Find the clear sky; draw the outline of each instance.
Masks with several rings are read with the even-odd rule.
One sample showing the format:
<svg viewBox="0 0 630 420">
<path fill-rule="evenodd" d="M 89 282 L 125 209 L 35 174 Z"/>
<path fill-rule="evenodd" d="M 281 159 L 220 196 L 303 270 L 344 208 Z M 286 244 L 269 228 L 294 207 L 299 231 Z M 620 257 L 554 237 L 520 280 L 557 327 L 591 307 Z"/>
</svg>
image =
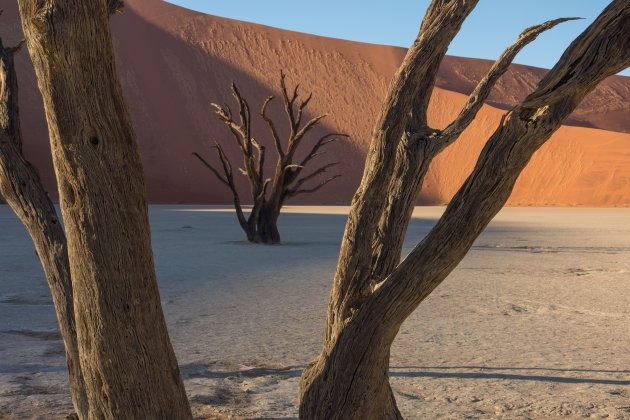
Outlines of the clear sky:
<svg viewBox="0 0 630 420">
<path fill-rule="evenodd" d="M 405 47 L 410 46 L 417 33 L 419 25 L 430 0 L 238 0 L 167 0 L 178 5 L 210 14 L 292 30 L 337 38 Z M 581 17 L 585 20 L 564 23 L 539 37 L 536 41 L 519 54 L 514 62 L 547 68 L 552 67 L 565 49 L 576 36 L 590 24 L 609 2 L 604 0 L 480 0 L 479 4 L 467 21 L 449 50 L 449 54 L 459 56 L 492 59 L 496 59 L 506 47 L 512 43 L 524 28 L 558 17 Z M 621 74 L 630 76 L 630 69 Z"/>
</svg>

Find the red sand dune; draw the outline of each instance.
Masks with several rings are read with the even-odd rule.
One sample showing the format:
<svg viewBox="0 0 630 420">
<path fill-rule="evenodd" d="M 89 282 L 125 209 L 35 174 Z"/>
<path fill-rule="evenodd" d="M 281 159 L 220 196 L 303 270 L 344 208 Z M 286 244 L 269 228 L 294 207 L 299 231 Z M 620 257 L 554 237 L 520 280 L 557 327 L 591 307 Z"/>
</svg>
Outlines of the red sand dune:
<svg viewBox="0 0 630 420">
<path fill-rule="evenodd" d="M 223 139 L 234 163 L 240 162 L 239 156 L 225 129 L 211 112 L 209 102 L 229 102 L 228 83 L 235 81 L 256 111 L 266 96 L 277 93 L 277 80 L 281 69 L 285 69 L 291 82 L 299 81 L 305 91 L 315 91 L 309 114 L 331 113 L 321 131 L 343 131 L 352 135 L 352 140 L 332 147 L 328 156 L 343 161 L 339 169 L 343 177 L 316 194 L 302 197 L 300 203 L 348 203 L 359 181 L 371 130 L 391 78 L 404 56 L 405 49 L 344 41 L 292 32 L 197 13 L 157 0 L 127 0 L 125 13 L 113 17 L 112 26 L 119 70 L 128 104 L 136 127 L 144 162 L 150 201 L 160 203 L 229 203 L 229 193 L 190 155 L 194 150 L 213 157 L 208 147 L 213 139 Z M 591 94 L 557 134 L 535 157 L 519 181 L 510 201 L 514 205 L 630 206 L 630 103 L 630 77 L 612 77 Z M 449 199 L 472 169 L 482 145 L 499 121 L 502 111 L 531 91 L 546 70 L 516 65 L 501 80 L 478 118 L 457 143 L 441 155 L 433 165 L 420 199 L 422 203 L 444 203 Z M 31 64 L 26 52 L 21 52 L 18 60 L 26 153 L 39 169 L 48 188 L 55 192 L 54 180 L 42 107 Z M 442 67 L 432 102 L 430 117 L 436 127 L 444 126 L 456 115 L 465 98 L 490 65 L 488 61 L 448 56 Z M 0 21 L 0 32 L 8 44 L 22 37 L 16 4 L 11 2 Z M 258 121 L 254 127 L 258 139 L 272 147 L 265 126 Z M 280 119 L 284 115 L 277 102 L 271 113 Z M 245 179 L 241 179 L 243 191 L 247 191 Z"/>
</svg>

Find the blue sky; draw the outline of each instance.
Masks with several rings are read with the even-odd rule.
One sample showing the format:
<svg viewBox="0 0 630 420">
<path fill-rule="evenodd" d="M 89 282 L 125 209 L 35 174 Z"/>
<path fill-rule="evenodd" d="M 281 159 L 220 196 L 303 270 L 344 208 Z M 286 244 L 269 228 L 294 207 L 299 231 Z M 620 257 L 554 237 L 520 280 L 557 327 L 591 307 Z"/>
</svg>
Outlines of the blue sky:
<svg viewBox="0 0 630 420">
<path fill-rule="evenodd" d="M 317 1 L 293 0 L 168 0 L 173 3 L 192 9 L 219 16 L 263 24 L 280 28 L 326 36 L 373 43 L 408 47 L 415 37 L 429 0 L 321 0 Z M 585 20 L 564 23 L 545 34 L 519 54 L 514 62 L 548 68 L 553 66 L 564 50 L 577 35 L 588 26 L 609 2 L 604 0 L 482 0 L 467 21 L 449 50 L 449 54 L 467 57 L 494 59 L 500 55 L 504 48 L 511 44 L 524 28 L 558 17 L 581 17 Z M 630 69 L 621 74 L 630 76 Z"/>
</svg>

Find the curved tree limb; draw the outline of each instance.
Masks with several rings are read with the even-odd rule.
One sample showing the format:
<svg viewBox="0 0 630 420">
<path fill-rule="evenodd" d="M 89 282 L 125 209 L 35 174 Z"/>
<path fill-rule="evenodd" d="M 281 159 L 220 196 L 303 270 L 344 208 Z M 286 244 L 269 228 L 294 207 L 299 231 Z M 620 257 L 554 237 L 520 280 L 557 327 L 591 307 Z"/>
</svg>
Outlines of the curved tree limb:
<svg viewBox="0 0 630 420">
<path fill-rule="evenodd" d="M 231 87 L 233 94 L 239 105 L 239 111 L 240 123 L 239 127 L 241 132 L 243 143 L 247 150 L 247 152 L 250 156 L 252 154 L 251 143 L 251 115 L 248 103 L 241 95 L 235 83 L 232 83 Z"/>
<path fill-rule="evenodd" d="M 296 196 L 300 194 L 313 193 L 317 191 L 330 182 L 342 176 L 337 174 L 324 180 L 314 187 L 306 189 L 291 190 L 287 192 L 288 196 L 292 197 Z"/>
<path fill-rule="evenodd" d="M 442 148 L 446 147 L 460 135 L 470 124 L 474 119 L 488 97 L 492 89 L 501 76 L 507 71 L 510 65 L 519 52 L 526 46 L 533 41 L 542 33 L 552 28 L 561 23 L 581 18 L 558 18 L 560 19 L 551 20 L 539 25 L 533 26 L 526 29 L 520 34 L 516 42 L 505 50 L 501 56 L 495 62 L 487 74 L 478 84 L 468 98 L 467 102 L 456 119 L 442 131 L 441 137 L 439 137 Z"/>
<path fill-rule="evenodd" d="M 405 133 L 398 146 L 394 175 L 387 190 L 390 198 L 382 215 L 372 241 L 370 274 L 364 275 L 363 292 L 369 291 L 372 284 L 381 280 L 391 273 L 400 261 L 405 234 L 426 175 L 434 158 L 450 144 L 458 139 L 461 133 L 472 121 L 488 96 L 492 87 L 507 69 L 512 60 L 521 49 L 543 31 L 569 19 L 558 19 L 531 27 L 522 32 L 516 43 L 507 49 L 491 68 L 487 76 L 480 81 L 456 120 L 443 131 L 433 129 L 427 126 L 417 128 L 414 133 Z"/>
<path fill-rule="evenodd" d="M 336 141 L 340 138 L 349 138 L 350 136 L 346 134 L 342 133 L 330 133 L 323 136 L 316 142 L 308 153 L 301 162 L 300 164 L 303 168 L 311 160 L 320 155 L 325 152 L 319 152 L 319 149 L 327 145 L 328 144 Z"/>
<path fill-rule="evenodd" d="M 290 138 L 293 138 L 296 132 L 296 124 L 295 117 L 293 111 L 293 106 L 296 99 L 297 99 L 299 84 L 295 86 L 293 94 L 290 99 L 287 89 L 286 82 L 286 74 L 281 70 L 280 78 L 280 82 L 281 90 L 285 112 L 289 120 L 290 126 L 291 131 Z"/>
<path fill-rule="evenodd" d="M 323 114 L 313 118 L 306 123 L 303 127 L 296 129 L 298 130 L 295 134 L 290 140 L 287 150 L 287 156 L 293 156 L 293 155 L 299 146 L 300 143 L 307 133 L 313 129 L 314 127 L 318 125 L 320 121 L 328 116 L 328 114 Z"/>
<path fill-rule="evenodd" d="M 303 184 L 325 172 L 329 169 L 340 164 L 340 162 L 331 162 L 319 168 L 308 175 L 295 181 L 293 185 L 292 190 L 298 190 Z"/>
<path fill-rule="evenodd" d="M 307 107 L 313 96 L 313 95 L 312 91 L 307 98 L 299 105 L 296 120 L 296 125 L 298 128 L 301 124 L 303 113 L 306 107 Z"/>
<path fill-rule="evenodd" d="M 457 193 L 436 225 L 400 265 L 384 282 L 378 293 L 380 299 L 391 292 L 411 294 L 413 298 L 405 308 L 398 308 L 388 315 L 388 319 L 401 318 L 394 313 L 408 314 L 452 271 L 472 245 L 474 241 L 506 202 L 518 177 L 533 155 L 551 136 L 560 126 L 563 121 L 600 82 L 630 66 L 630 4 L 625 0 L 614 0 L 569 48 L 536 90 L 520 104 L 507 113 L 501 124 L 487 142 L 472 173 Z M 564 75 L 562 83 L 557 83 L 558 75 Z M 392 294 L 385 299 L 395 298 Z"/>
<path fill-rule="evenodd" d="M 200 155 L 196 152 L 193 152 L 192 155 L 196 157 L 198 160 L 202 162 L 202 164 L 212 172 L 220 182 L 229 187 L 230 185 L 227 179 L 222 176 L 215 168 Z"/>
<path fill-rule="evenodd" d="M 215 175 L 217 179 L 229 188 L 233 196 L 233 202 L 239 223 L 246 232 L 249 227 L 248 222 L 244 215 L 239 194 L 234 182 L 233 172 L 231 163 L 218 142 L 215 142 L 215 150 L 223 168 L 224 176 L 199 154 L 195 152 L 192 154 Z"/>
<path fill-rule="evenodd" d="M 274 96 L 269 96 L 264 102 L 260 114 L 263 119 L 267 124 L 271 131 L 274 142 L 275 147 L 278 154 L 280 158 L 284 158 L 285 154 L 282 147 L 281 142 L 274 123 L 272 119 L 267 116 L 266 111 L 269 104 L 274 98 Z"/>
<path fill-rule="evenodd" d="M 234 121 L 231 111 L 227 105 L 225 108 L 214 103 L 210 104 L 215 108 L 215 112 L 218 116 L 220 120 L 226 124 L 230 130 L 243 155 L 244 167 L 246 168 L 240 171 L 249 178 L 251 187 L 254 194 L 258 195 L 262 187 L 262 181 L 264 177 L 264 148 L 251 136 L 251 114 L 248 102 L 240 93 L 235 83 L 231 83 L 231 88 L 232 94 L 239 106 L 239 122 Z M 256 149 L 257 156 L 255 156 L 254 149 Z"/>
<path fill-rule="evenodd" d="M 230 130 L 239 148 L 245 153 L 246 151 L 246 147 L 244 139 L 246 135 L 242 126 L 238 124 L 233 120 L 231 111 L 228 105 L 226 105 L 223 107 L 215 103 L 211 103 L 211 107 L 215 108 L 215 112 L 218 116 L 221 121 L 223 121 Z"/>
<path fill-rule="evenodd" d="M 433 0 L 427 10 L 417 37 L 407 54 L 393 81 L 376 123 L 361 183 L 355 195 L 344 234 L 332 292 L 327 314 L 326 346 L 335 341 L 337 333 L 352 315 L 355 307 L 362 298 L 361 292 L 365 278 L 369 276 L 372 256 L 373 235 L 377 228 L 388 203 L 388 192 L 396 163 L 398 145 L 407 131 L 415 132 L 426 125 L 429 102 L 439 67 L 451 42 L 459 31 L 464 21 L 477 4 L 479 0 Z"/>
</svg>

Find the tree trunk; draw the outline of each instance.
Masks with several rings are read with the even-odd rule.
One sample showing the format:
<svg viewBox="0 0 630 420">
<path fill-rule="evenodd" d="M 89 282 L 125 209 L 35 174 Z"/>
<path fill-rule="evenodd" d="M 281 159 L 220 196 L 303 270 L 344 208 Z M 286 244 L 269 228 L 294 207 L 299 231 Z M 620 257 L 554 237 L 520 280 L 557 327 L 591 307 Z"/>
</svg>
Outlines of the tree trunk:
<svg viewBox="0 0 630 420">
<path fill-rule="evenodd" d="M 5 49 L 0 40 L 0 193 L 22 222 L 33 241 L 44 271 L 52 296 L 59 327 L 65 347 L 72 401 L 77 413 L 83 416 L 87 414 L 87 397 L 80 367 L 72 294 L 72 289 L 65 234 L 54 207 L 43 186 L 36 170 L 23 156 L 18 103 L 18 85 L 13 56 L 14 50 Z"/>
<path fill-rule="evenodd" d="M 332 420 L 353 419 L 398 420 L 402 418 L 395 401 L 388 379 L 390 346 L 398 330 L 389 329 L 374 323 L 374 319 L 363 321 L 355 321 L 341 332 L 335 344 L 326 345 L 326 357 L 320 357 L 305 369 L 300 382 L 300 419 L 323 419 Z M 368 318 L 371 314 L 364 313 Z"/>
<path fill-rule="evenodd" d="M 397 156 L 401 152 L 399 145 L 403 138 L 412 144 L 416 134 L 427 126 L 427 110 L 439 66 L 451 42 L 466 18 L 477 4 L 479 0 L 434 0 L 429 6 L 417 38 L 407 54 L 394 79 L 376 124 L 360 186 L 355 194 L 344 234 L 327 313 L 325 343 L 331 343 L 369 296 L 375 280 L 372 267 L 374 238 L 391 197 L 390 184 L 393 177 Z"/>
<path fill-rule="evenodd" d="M 422 160 L 434 156 L 433 149 L 440 150 L 443 142 L 422 146 L 430 138 L 416 130 L 407 130 L 400 141 L 383 142 L 383 130 L 377 130 L 362 183 L 355 197 L 345 234 L 330 302 L 324 346 L 318 359 L 306 369 L 300 384 L 300 416 L 303 420 L 338 418 L 357 419 L 396 418 L 395 401 L 387 399 L 389 350 L 402 323 L 417 307 L 458 265 L 482 231 L 505 204 L 518 177 L 533 155 L 551 136 L 585 96 L 607 77 L 617 73 L 630 65 L 630 4 L 625 0 L 615 0 L 569 48 L 557 64 L 541 82 L 537 90 L 506 115 L 484 148 L 473 172 L 455 196 L 436 225 L 404 261 L 392 270 L 394 256 L 377 257 L 366 263 L 365 256 L 370 254 L 371 233 L 377 221 L 381 228 L 380 235 L 386 234 L 388 223 L 402 236 L 406 227 L 393 223 L 396 217 L 409 217 L 415 192 L 426 169 Z M 400 103 L 401 99 L 387 103 L 384 115 Z M 443 7 L 449 1 L 434 1 L 428 13 L 438 6 Z M 396 119 L 383 118 L 384 126 L 390 128 Z M 401 245 L 402 237 L 391 238 L 396 249 Z M 416 132 L 419 148 L 409 147 Z M 383 267 L 370 267 L 374 261 L 384 263 Z M 384 179 L 392 181 L 383 185 Z M 366 244 L 356 239 L 370 241 Z"/>
<path fill-rule="evenodd" d="M 66 226 L 81 369 L 84 376 L 89 406 L 88 418 L 169 419 L 191 418 L 191 414 L 162 311 L 153 262 L 142 168 L 135 135 L 116 73 L 109 26 L 109 15 L 119 2 L 67 0 L 18 0 L 22 23 L 44 102 L 63 216 Z"/>
<path fill-rule="evenodd" d="M 389 191 L 390 199 L 381 217 L 375 238 L 372 253 L 371 271 L 372 287 L 387 277 L 399 264 L 406 232 L 419 194 L 433 158 L 438 154 L 440 149 L 435 146 L 435 137 L 430 131 L 413 137 L 404 137 L 399 144 L 396 160 L 396 170 L 391 182 Z"/>
<path fill-rule="evenodd" d="M 257 242 L 267 244 L 279 244 L 281 241 L 280 233 L 277 227 L 277 222 L 280 212 L 280 208 L 272 204 L 274 203 L 268 202 L 263 208 L 258 218 L 257 233 Z"/>
</svg>

